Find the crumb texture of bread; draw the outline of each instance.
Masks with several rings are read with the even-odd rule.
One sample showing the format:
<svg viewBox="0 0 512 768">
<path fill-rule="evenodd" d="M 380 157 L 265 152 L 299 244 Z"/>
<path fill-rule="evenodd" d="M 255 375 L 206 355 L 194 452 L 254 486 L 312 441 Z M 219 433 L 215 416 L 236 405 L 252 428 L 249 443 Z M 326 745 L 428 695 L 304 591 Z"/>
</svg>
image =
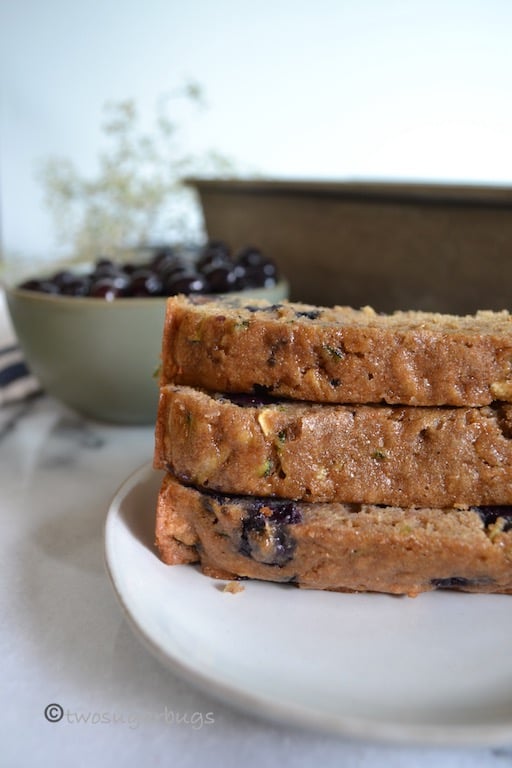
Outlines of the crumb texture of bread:
<svg viewBox="0 0 512 768">
<path fill-rule="evenodd" d="M 368 307 L 358 310 L 345 307 L 328 308 L 288 302 L 273 305 L 262 301 L 245 303 L 232 297 L 218 298 L 177 296 L 168 299 L 163 337 L 161 384 L 174 383 L 201 387 L 214 391 L 246 393 L 271 393 L 276 396 L 327 403 L 382 403 L 421 406 L 484 406 L 496 400 L 512 401 L 512 316 L 506 311 L 498 312 L 482 311 L 472 316 L 456 316 L 422 312 L 400 312 L 381 316 Z"/>
<path fill-rule="evenodd" d="M 512 505 L 512 405 L 502 404 L 477 408 L 352 405 L 333 405 L 247 398 L 208 393 L 192 387 L 167 385 L 161 388 L 155 443 L 154 467 L 168 470 L 185 482 L 202 488 L 225 493 L 277 497 L 314 502 L 370 503 L 404 507 L 452 507 L 460 505 Z"/>
<path fill-rule="evenodd" d="M 195 564 L 205 575 L 227 582 L 221 591 L 240 592 L 242 579 L 258 579 L 310 589 L 411 595 L 443 588 L 469 592 L 512 594 L 512 316 L 507 312 L 482 311 L 465 317 L 422 312 L 377 313 L 371 308 L 328 307 L 286 302 L 244 301 L 237 297 L 177 296 L 168 299 L 163 333 L 159 404 L 155 428 L 154 467 L 166 471 L 157 501 L 155 544 L 164 564 Z"/>
<path fill-rule="evenodd" d="M 206 493 L 184 485 L 167 473 L 160 489 L 157 514 L 157 546 L 164 562 L 198 562 L 205 574 L 224 579 L 250 578 L 292 584 L 303 588 L 344 591 L 371 591 L 414 596 L 422 592 L 443 589 L 490 593 L 512 593 L 512 508 L 490 511 L 486 508 L 452 509 L 406 509 L 359 504 L 352 505 L 292 502 L 287 500 L 235 497 Z M 175 542 L 182 544 L 189 556 L 176 555 Z"/>
</svg>

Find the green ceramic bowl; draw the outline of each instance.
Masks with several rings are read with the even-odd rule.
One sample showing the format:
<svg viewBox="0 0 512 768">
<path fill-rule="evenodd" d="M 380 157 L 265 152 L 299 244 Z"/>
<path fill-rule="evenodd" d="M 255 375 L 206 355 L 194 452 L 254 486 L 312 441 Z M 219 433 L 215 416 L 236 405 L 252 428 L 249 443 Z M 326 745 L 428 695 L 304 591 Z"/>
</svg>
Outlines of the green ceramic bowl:
<svg viewBox="0 0 512 768">
<path fill-rule="evenodd" d="M 159 365 L 166 298 L 119 299 L 109 302 L 102 299 L 56 296 L 6 286 L 5 292 L 12 322 L 28 365 L 47 393 L 87 417 L 122 424 L 151 424 L 155 422 L 158 394 L 158 384 L 155 374 Z M 242 294 L 250 298 L 256 297 L 279 301 L 288 296 L 288 284 L 283 280 L 271 288 L 245 290 Z"/>
</svg>

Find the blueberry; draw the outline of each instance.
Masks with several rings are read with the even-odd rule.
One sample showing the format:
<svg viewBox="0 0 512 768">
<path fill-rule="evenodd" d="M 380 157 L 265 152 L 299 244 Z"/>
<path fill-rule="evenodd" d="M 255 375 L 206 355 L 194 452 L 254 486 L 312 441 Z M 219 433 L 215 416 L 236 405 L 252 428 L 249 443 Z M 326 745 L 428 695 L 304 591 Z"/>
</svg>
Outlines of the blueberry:
<svg viewBox="0 0 512 768">
<path fill-rule="evenodd" d="M 243 270 L 239 276 L 239 288 L 264 287 L 269 287 L 273 285 L 277 282 L 278 276 L 277 268 L 273 260 L 262 253 L 259 249 L 252 247 L 248 247 L 243 249 L 236 255 L 235 260 L 236 265 Z"/>
<path fill-rule="evenodd" d="M 503 533 L 512 530 L 512 506 L 506 505 L 499 505 L 495 506 L 479 506 L 470 508 L 479 515 L 486 528 L 495 523 L 498 518 L 502 518 L 506 521 L 503 527 Z"/>
<path fill-rule="evenodd" d="M 292 559 L 295 551 L 295 541 L 287 527 L 301 522 L 301 514 L 296 504 L 290 500 L 256 499 L 246 504 L 246 513 L 242 521 L 239 548 L 240 553 L 262 563 L 273 566 L 281 567 Z"/>
<path fill-rule="evenodd" d="M 208 288 L 206 280 L 203 276 L 195 272 L 180 272 L 171 276 L 169 280 L 164 283 L 164 291 L 166 295 L 176 295 L 181 293 L 185 294 L 196 293 L 203 293 L 207 292 Z"/>
<path fill-rule="evenodd" d="M 436 579 L 432 579 L 431 582 L 432 586 L 437 589 L 459 589 L 476 588 L 492 584 L 492 580 L 485 577 L 473 579 L 469 579 L 465 577 L 454 576 L 454 577 Z"/>
<path fill-rule="evenodd" d="M 175 280 L 177 275 L 190 274 L 191 270 L 190 266 L 188 265 L 180 259 L 174 259 L 173 261 L 168 263 L 163 266 L 161 271 L 157 273 L 160 277 L 165 291 L 167 285 L 169 285 Z"/>
<path fill-rule="evenodd" d="M 234 258 L 237 263 L 247 267 L 258 267 L 264 265 L 267 261 L 267 259 L 259 249 L 251 246 L 250 246 L 240 250 Z"/>
<path fill-rule="evenodd" d="M 265 280 L 271 279 L 275 281 L 277 280 L 278 273 L 276 264 L 272 261 L 269 260 L 261 266 L 261 272 Z"/>
<path fill-rule="evenodd" d="M 128 276 L 130 276 L 141 267 L 139 266 L 141 265 L 129 262 L 127 263 L 123 263 L 122 268 L 123 273 Z"/>
<path fill-rule="evenodd" d="M 265 272 L 265 268 L 261 266 L 252 268 L 237 265 L 237 289 L 240 290 L 251 288 L 270 287 L 276 284 L 277 281 L 275 275 L 267 275 Z"/>
<path fill-rule="evenodd" d="M 161 276 L 164 281 L 165 279 L 174 272 L 187 269 L 189 268 L 185 261 L 178 254 L 171 253 L 160 259 L 157 263 L 153 263 L 150 267 L 152 271 Z"/>
<path fill-rule="evenodd" d="M 214 265 L 232 265 L 231 253 L 226 243 L 222 241 L 210 241 L 205 247 L 197 259 L 196 266 L 198 271 L 202 271 Z"/>
<path fill-rule="evenodd" d="M 289 527 L 298 524 L 302 521 L 301 511 L 294 501 L 277 499 L 233 497 L 210 490 L 203 492 L 201 500 L 204 509 L 209 513 L 217 517 L 218 507 L 226 506 L 234 503 L 244 508 L 244 514 L 241 522 L 238 546 L 240 553 L 259 562 L 274 566 L 280 567 L 292 559 L 295 549 L 295 541 Z"/>
<path fill-rule="evenodd" d="M 120 266 L 116 264 L 110 259 L 105 258 L 101 258 L 96 261 L 92 274 L 93 280 L 116 276 L 121 273 L 122 270 Z"/>
<path fill-rule="evenodd" d="M 121 296 L 123 292 L 123 288 L 117 284 L 113 278 L 105 277 L 94 281 L 91 286 L 89 296 L 96 298 L 102 298 L 111 301 Z"/>
<path fill-rule="evenodd" d="M 297 318 L 301 318 L 302 317 L 313 320 L 317 319 L 321 315 L 321 311 L 319 310 L 311 310 L 309 311 L 300 311 L 295 313 Z"/>
<path fill-rule="evenodd" d="M 232 291 L 237 285 L 237 274 L 231 265 L 219 263 L 215 263 L 203 269 L 203 274 L 206 280 L 208 286 L 208 290 L 214 293 L 222 293 Z"/>
<path fill-rule="evenodd" d="M 77 297 L 82 296 L 88 296 L 90 291 L 91 281 L 89 277 L 85 276 L 75 276 L 73 280 L 71 280 L 61 287 L 61 294 L 68 296 L 73 296 Z"/>
<path fill-rule="evenodd" d="M 255 396 L 259 398 L 265 398 L 270 395 L 273 389 L 272 385 L 263 385 L 256 383 L 252 385 L 252 390 Z"/>
<path fill-rule="evenodd" d="M 159 296 L 162 292 L 162 281 L 159 275 L 147 269 L 139 269 L 133 273 L 129 282 L 126 287 L 127 293 L 133 297 L 138 297 Z"/>
<path fill-rule="evenodd" d="M 272 511 L 272 519 L 283 524 L 297 524 L 302 522 L 302 515 L 300 509 L 295 502 L 290 500 L 274 499 L 270 501 L 270 507 Z M 268 505 L 268 501 L 264 503 Z"/>
<path fill-rule="evenodd" d="M 76 277 L 71 271 L 67 270 L 63 270 L 54 274 L 51 280 L 58 288 L 59 290 L 63 291 L 68 284 L 76 279 Z"/>
<path fill-rule="evenodd" d="M 265 306 L 249 305 L 245 305 L 245 310 L 254 313 L 258 312 L 262 312 L 271 313 L 277 311 L 284 306 L 280 303 L 270 304 Z"/>
<path fill-rule="evenodd" d="M 160 272 L 165 264 L 166 264 L 177 258 L 175 251 L 172 247 L 166 247 L 157 248 L 154 252 L 152 257 L 150 261 L 150 268 L 154 271 Z"/>
<path fill-rule="evenodd" d="M 39 292 L 51 294 L 57 294 L 59 291 L 58 286 L 50 280 L 36 279 L 30 279 L 20 284 L 20 288 L 24 290 L 34 291 Z"/>
</svg>

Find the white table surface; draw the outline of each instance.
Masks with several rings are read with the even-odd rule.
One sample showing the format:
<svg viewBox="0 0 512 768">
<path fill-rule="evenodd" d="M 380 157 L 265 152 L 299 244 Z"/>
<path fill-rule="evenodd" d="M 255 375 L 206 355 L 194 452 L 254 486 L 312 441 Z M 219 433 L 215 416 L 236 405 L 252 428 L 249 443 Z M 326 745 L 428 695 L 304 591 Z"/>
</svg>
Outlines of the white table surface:
<svg viewBox="0 0 512 768">
<path fill-rule="evenodd" d="M 512 748 L 466 749 L 403 748 L 354 742 L 264 722 L 240 712 L 199 691 L 161 665 L 140 642 L 126 622 L 106 573 L 103 552 L 103 527 L 109 502 L 119 485 L 137 467 L 151 460 L 153 440 L 152 427 L 116 427 L 85 420 L 46 396 L 0 408 L 0 532 L 2 583 L 0 609 L 1 706 L 0 729 L 0 768 L 35 766 L 189 766 L 322 766 L 394 767 L 419 766 L 499 768 L 512 764 Z M 187 715 L 213 713 L 214 722 L 200 728 L 166 721 L 166 712 Z M 50 703 L 59 703 L 67 714 L 60 722 L 48 722 L 43 713 Z M 12 334 L 0 294 L 0 345 Z"/>
</svg>

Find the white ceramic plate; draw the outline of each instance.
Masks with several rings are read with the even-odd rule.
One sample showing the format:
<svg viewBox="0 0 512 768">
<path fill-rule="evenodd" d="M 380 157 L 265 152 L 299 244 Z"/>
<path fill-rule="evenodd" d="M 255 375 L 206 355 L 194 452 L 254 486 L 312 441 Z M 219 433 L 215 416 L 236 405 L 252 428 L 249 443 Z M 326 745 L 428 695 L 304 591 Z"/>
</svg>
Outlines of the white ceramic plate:
<svg viewBox="0 0 512 768">
<path fill-rule="evenodd" d="M 222 592 L 224 583 L 205 577 L 193 566 L 167 566 L 160 562 L 152 546 L 155 503 L 161 475 L 146 465 L 128 479 L 113 499 L 106 523 L 106 561 L 115 591 L 133 626 L 157 657 L 181 675 L 234 705 L 264 717 L 352 737 L 400 743 L 487 745 L 512 743 L 512 597 L 435 592 L 412 598 L 372 594 L 347 594 L 300 590 L 292 586 L 243 581 L 244 591 L 237 594 Z"/>
</svg>

